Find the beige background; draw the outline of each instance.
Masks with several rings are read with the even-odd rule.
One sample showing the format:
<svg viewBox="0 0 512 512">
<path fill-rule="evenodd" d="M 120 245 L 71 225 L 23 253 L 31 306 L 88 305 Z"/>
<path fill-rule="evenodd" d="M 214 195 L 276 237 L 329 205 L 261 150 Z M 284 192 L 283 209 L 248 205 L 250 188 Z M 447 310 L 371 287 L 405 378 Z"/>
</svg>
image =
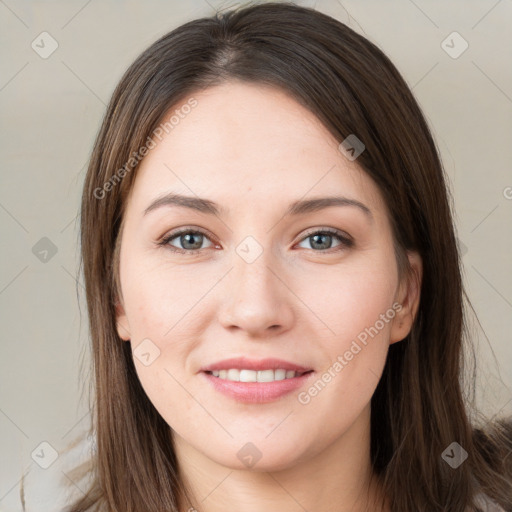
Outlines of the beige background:
<svg viewBox="0 0 512 512">
<path fill-rule="evenodd" d="M 81 277 L 77 278 L 77 212 L 87 159 L 109 97 L 124 70 L 144 48 L 179 24 L 235 4 L 210 0 L 141 2 L 116 0 L 36 1 L 0 0 L 1 77 L 0 88 L 2 167 L 0 197 L 0 222 L 2 230 L 0 289 L 2 332 L 0 367 L 0 511 L 20 510 L 18 490 L 21 473 L 29 473 L 33 481 L 42 482 L 50 474 L 64 471 L 58 461 L 45 471 L 30 457 L 33 451 L 50 458 L 52 450 L 38 445 L 45 440 L 58 452 L 87 425 L 87 371 L 79 373 L 81 360 L 87 362 L 87 321 Z M 512 413 L 512 228 L 512 70 L 510 63 L 512 44 L 512 2 L 505 0 L 458 1 L 392 0 L 296 2 L 314 7 L 350 25 L 384 50 L 410 84 L 429 121 L 449 175 L 456 209 L 458 234 L 464 254 L 464 270 L 467 289 L 481 324 L 477 334 L 478 390 L 480 402 L 489 415 Z M 455 30 L 470 46 L 457 58 L 450 57 L 441 44 Z M 32 47 L 32 41 L 40 53 L 51 49 L 50 36 L 38 36 L 47 31 L 59 46 L 48 58 L 42 58 Z M 465 42 L 452 35 L 447 41 L 457 53 Z M 38 510 L 57 510 L 55 503 L 46 505 Z"/>
</svg>

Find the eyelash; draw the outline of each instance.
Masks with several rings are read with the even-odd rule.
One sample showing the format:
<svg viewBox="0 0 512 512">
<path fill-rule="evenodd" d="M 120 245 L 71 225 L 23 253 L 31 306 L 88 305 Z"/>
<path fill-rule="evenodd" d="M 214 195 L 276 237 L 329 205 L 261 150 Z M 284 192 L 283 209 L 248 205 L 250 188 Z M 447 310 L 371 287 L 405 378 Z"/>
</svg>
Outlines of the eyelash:
<svg viewBox="0 0 512 512">
<path fill-rule="evenodd" d="M 354 245 L 354 241 L 346 236 L 341 231 L 331 228 L 325 228 L 323 229 L 310 231 L 297 243 L 299 243 L 317 234 L 322 234 L 333 235 L 341 242 L 340 246 L 336 247 L 334 251 L 330 250 L 334 248 L 323 250 L 306 249 L 318 253 L 328 253 L 337 252 L 346 248 L 350 248 Z M 209 235 L 204 231 L 200 229 L 194 229 L 186 228 L 171 233 L 161 239 L 157 244 L 159 246 L 167 247 L 173 252 L 183 254 L 194 255 L 205 249 L 184 250 L 174 247 L 169 244 L 170 241 L 184 234 L 200 234 L 210 239 Z"/>
</svg>

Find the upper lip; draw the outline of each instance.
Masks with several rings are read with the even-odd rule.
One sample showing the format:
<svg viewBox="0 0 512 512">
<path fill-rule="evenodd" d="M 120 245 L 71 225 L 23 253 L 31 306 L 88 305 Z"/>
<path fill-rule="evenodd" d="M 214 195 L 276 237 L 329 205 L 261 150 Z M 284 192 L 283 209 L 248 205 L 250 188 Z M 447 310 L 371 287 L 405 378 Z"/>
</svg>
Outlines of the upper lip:
<svg viewBox="0 0 512 512">
<path fill-rule="evenodd" d="M 244 357 L 238 357 L 223 360 L 202 367 L 200 371 L 204 372 L 209 371 L 234 369 L 265 370 L 273 369 L 274 370 L 278 369 L 293 370 L 297 372 L 306 372 L 313 369 L 301 365 L 275 358 L 255 359 L 251 359 Z"/>
</svg>

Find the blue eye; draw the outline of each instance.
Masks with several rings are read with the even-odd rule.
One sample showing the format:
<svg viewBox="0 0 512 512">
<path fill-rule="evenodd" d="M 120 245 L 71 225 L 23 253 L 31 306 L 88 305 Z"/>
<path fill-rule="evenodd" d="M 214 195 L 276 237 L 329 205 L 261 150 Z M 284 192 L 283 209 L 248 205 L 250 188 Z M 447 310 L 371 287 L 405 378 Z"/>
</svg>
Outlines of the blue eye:
<svg viewBox="0 0 512 512">
<path fill-rule="evenodd" d="M 319 251 L 314 252 L 324 252 L 327 250 L 332 248 L 332 242 L 333 238 L 337 239 L 340 243 L 336 246 L 339 250 L 353 246 L 353 241 L 339 231 L 334 229 L 323 229 L 323 230 L 311 232 L 306 237 L 302 239 L 301 243 L 307 240 L 311 240 L 310 245 L 310 249 L 322 249 Z"/>
<path fill-rule="evenodd" d="M 202 244 L 205 238 L 209 239 L 202 231 L 186 229 L 181 231 L 172 233 L 161 241 L 158 245 L 166 246 L 170 246 L 171 250 L 181 253 L 194 253 L 200 251 L 202 248 Z M 177 238 L 182 247 L 176 247 L 169 242 Z"/>
<path fill-rule="evenodd" d="M 183 229 L 183 230 L 171 233 L 160 241 L 158 245 L 170 248 L 174 252 L 185 254 L 194 254 L 204 249 L 202 246 L 205 239 L 210 240 L 206 233 L 200 230 Z M 316 252 L 325 252 L 332 247 L 333 238 L 338 240 L 337 251 L 354 246 L 353 240 L 349 238 L 339 231 L 331 228 L 327 228 L 322 230 L 313 231 L 303 238 L 300 243 L 310 239 L 310 249 Z M 181 247 L 177 247 L 170 242 L 177 239 Z"/>
</svg>

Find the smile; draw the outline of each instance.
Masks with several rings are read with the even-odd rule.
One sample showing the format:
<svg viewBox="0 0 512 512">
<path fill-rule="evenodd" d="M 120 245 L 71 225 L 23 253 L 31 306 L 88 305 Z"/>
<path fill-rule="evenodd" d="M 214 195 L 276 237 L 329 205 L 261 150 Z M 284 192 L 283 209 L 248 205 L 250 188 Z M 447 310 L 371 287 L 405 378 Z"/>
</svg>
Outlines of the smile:
<svg viewBox="0 0 512 512">
<path fill-rule="evenodd" d="M 225 396 L 238 402 L 257 404 L 272 402 L 284 397 L 306 386 L 306 382 L 316 373 L 312 370 L 304 372 L 282 369 L 272 370 L 245 370 L 231 369 L 229 370 L 207 371 L 199 372 L 216 391 Z M 216 377 L 214 373 L 220 374 Z"/>
<path fill-rule="evenodd" d="M 213 372 L 207 372 L 220 379 L 237 382 L 271 382 L 294 378 L 309 372 L 300 372 L 292 370 L 280 369 L 275 369 L 261 370 L 257 371 L 248 369 L 234 369 L 211 371 Z"/>
</svg>

